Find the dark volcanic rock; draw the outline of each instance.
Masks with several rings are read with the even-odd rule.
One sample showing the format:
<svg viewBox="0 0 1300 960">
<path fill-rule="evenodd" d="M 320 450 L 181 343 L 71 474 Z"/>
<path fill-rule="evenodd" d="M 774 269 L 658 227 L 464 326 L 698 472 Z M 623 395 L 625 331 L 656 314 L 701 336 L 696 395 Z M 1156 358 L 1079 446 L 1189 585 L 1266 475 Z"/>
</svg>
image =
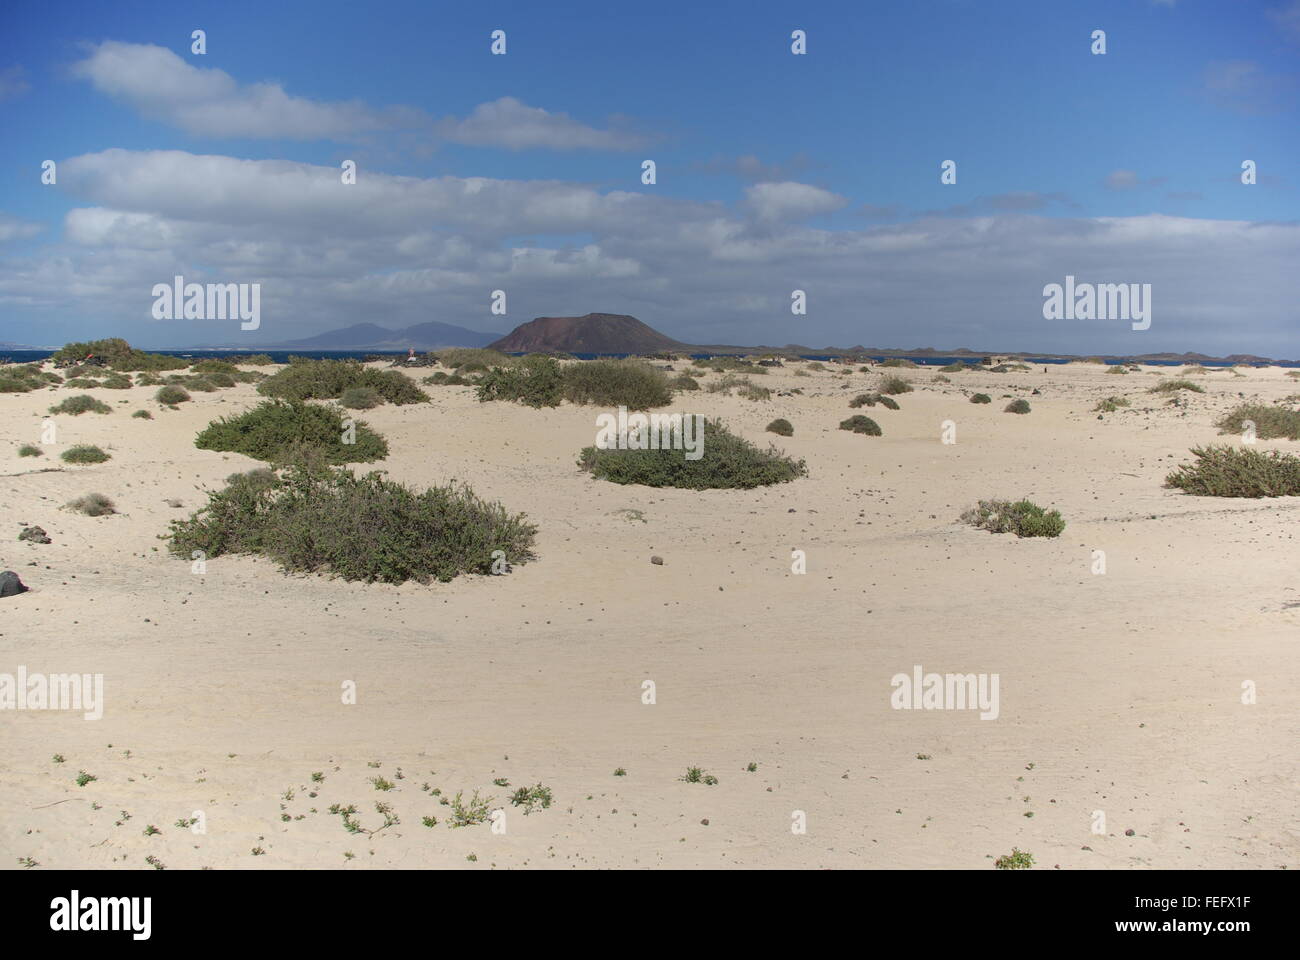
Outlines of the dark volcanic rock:
<svg viewBox="0 0 1300 960">
<path fill-rule="evenodd" d="M 33 525 L 25 528 L 18 534 L 18 540 L 23 541 L 29 541 L 41 544 L 48 544 L 52 542 L 50 538 L 45 531 L 41 527 Z"/>
<path fill-rule="evenodd" d="M 14 596 L 26 592 L 29 588 L 23 584 L 18 575 L 12 571 L 5 571 L 0 574 L 0 598 Z"/>
<path fill-rule="evenodd" d="M 671 339 L 631 316 L 591 313 L 581 317 L 542 317 L 521 325 L 505 337 L 490 344 L 488 348 L 508 352 L 626 353 L 647 354 L 680 351 L 686 349 L 685 345 Z"/>
</svg>

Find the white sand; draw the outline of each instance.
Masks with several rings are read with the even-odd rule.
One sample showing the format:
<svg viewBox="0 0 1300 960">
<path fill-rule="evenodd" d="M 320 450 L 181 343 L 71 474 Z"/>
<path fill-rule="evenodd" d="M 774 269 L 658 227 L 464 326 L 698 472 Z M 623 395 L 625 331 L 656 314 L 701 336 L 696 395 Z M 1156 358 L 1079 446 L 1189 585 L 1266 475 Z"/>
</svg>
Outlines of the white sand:
<svg viewBox="0 0 1300 960">
<path fill-rule="evenodd" d="M 259 400 L 252 385 L 201 395 L 174 413 L 157 408 L 150 388 L 95 390 L 116 412 L 56 417 L 60 440 L 39 459 L 17 458 L 17 444 L 38 441 L 45 408 L 73 390 L 0 396 L 0 567 L 18 571 L 32 591 L 0 602 L 0 671 L 104 673 L 108 706 L 101 721 L 59 711 L 0 712 L 0 866 L 31 856 L 44 868 L 147 867 L 150 854 L 169 867 L 992 867 L 992 857 L 1027 849 L 1041 868 L 1295 867 L 1300 853 L 1296 758 L 1300 732 L 1300 499 L 1236 500 L 1190 497 L 1161 483 L 1192 445 L 1223 441 L 1211 423 L 1243 395 L 1268 401 L 1300 391 L 1278 368 L 1207 374 L 1184 412 L 1143 391 L 1160 378 L 1079 364 L 1003 374 L 896 370 L 918 383 L 897 411 L 847 408 L 850 396 L 876 387 L 880 373 L 794 377 L 795 364 L 754 381 L 806 394 L 757 402 L 696 391 L 670 409 L 722 416 L 737 433 L 808 460 L 808 478 L 756 491 L 664 491 L 595 481 L 575 468 L 576 453 L 595 439 L 595 408 L 478 404 L 470 387 L 431 387 L 432 404 L 370 410 L 362 416 L 389 439 L 391 477 L 422 486 L 455 478 L 539 523 L 538 558 L 505 576 L 396 587 L 281 574 L 266 560 L 213 559 L 199 577 L 157 538 L 232 472 L 259 466 L 249 458 L 194 449 L 193 436 L 214 417 L 244 410 Z M 891 710 L 889 678 L 917 664 L 927 671 L 1000 675 L 1001 712 Z M 1061 510 L 1069 526 L 1056 541 L 995 536 L 955 522 L 961 510 L 988 496 L 1025 497 Z M 493 794 L 499 807 L 515 787 L 541 782 L 553 790 L 555 805 L 527 816 L 507 803 L 506 832 L 447 826 L 450 809 L 421 788 Z M 109 463 L 42 473 L 65 447 L 87 441 L 112 452 Z M 330 804 L 355 804 L 363 829 L 381 825 L 375 802 L 388 802 L 401 822 L 373 835 L 347 833 Z M 59 507 L 90 490 L 111 496 L 121 514 L 91 519 Z M 852 412 L 871 415 L 885 431 L 876 439 L 835 429 Z M 1089 408 L 1108 394 L 1129 395 L 1135 407 L 1099 421 Z M 44 526 L 52 545 L 17 542 L 20 521 Z M 694 764 L 719 778 L 716 787 L 677 781 Z M 1032 414 L 1005 414 L 1005 393 L 1029 398 Z M 788 440 L 762 432 L 779 415 L 796 426 Z M 207 816 L 204 835 L 174 825 L 197 810 Z M 807 552 L 807 575 L 791 574 L 791 550 Z M 957 445 L 939 443 L 943 420 L 957 422 Z M 343 682 L 357 682 L 358 704 L 341 704 Z M 1257 684 L 1258 704 L 1241 704 L 1242 682 Z M 1090 573 L 1095 549 L 1106 551 L 1108 573 Z M 791 833 L 794 810 L 807 813 L 807 835 Z M 644 680 L 657 684 L 657 704 L 641 704 Z M 994 395 L 990 406 L 966 402 L 973 389 Z M 1105 834 L 1091 832 L 1095 810 L 1106 814 Z M 367 781 L 381 774 L 396 785 L 384 793 Z M 1258 446 L 1300 452 L 1285 439 Z M 78 788 L 78 770 L 99 778 Z"/>
</svg>

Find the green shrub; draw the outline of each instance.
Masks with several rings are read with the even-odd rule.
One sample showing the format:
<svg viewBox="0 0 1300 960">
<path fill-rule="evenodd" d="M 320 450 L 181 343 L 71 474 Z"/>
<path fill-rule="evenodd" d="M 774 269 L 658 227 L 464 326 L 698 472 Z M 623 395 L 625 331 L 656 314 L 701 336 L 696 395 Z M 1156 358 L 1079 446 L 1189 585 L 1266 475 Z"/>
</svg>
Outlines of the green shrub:
<svg viewBox="0 0 1300 960">
<path fill-rule="evenodd" d="M 1191 464 L 1184 463 L 1166 478 L 1166 486 L 1180 489 L 1189 494 L 1204 496 L 1260 498 L 1282 496 L 1300 496 L 1300 457 L 1275 451 L 1266 452 L 1227 446 L 1213 446 L 1206 448 L 1192 448 L 1191 453 L 1197 459 Z"/>
<path fill-rule="evenodd" d="M 171 522 L 169 551 L 187 561 L 199 549 L 210 558 L 232 553 L 264 555 L 289 572 L 325 572 L 344 579 L 387 583 L 447 581 L 462 573 L 491 574 L 495 551 L 502 551 L 511 565 L 531 560 L 536 528 L 521 514 L 511 516 L 500 504 L 482 501 L 466 486 L 447 485 L 418 492 L 374 473 L 358 478 L 348 469 L 330 468 L 299 461 L 273 482 L 238 474 L 225 489 L 210 494 L 208 504 L 187 520 Z"/>
<path fill-rule="evenodd" d="M 888 358 L 880 362 L 880 367 L 893 368 L 914 368 L 918 365 L 914 361 L 904 358 Z"/>
<path fill-rule="evenodd" d="M 381 404 L 384 400 L 373 388 L 365 387 L 354 387 L 344 391 L 340 398 L 340 402 L 343 407 L 350 409 L 371 409 Z"/>
<path fill-rule="evenodd" d="M 204 379 L 216 386 L 223 389 L 234 387 L 237 382 L 236 377 L 226 373 L 218 371 L 213 371 L 203 375 Z"/>
<path fill-rule="evenodd" d="M 701 389 L 697 379 L 683 372 L 670 380 L 669 384 L 674 390 L 683 391 L 696 391 Z"/>
<path fill-rule="evenodd" d="M 83 377 L 71 377 L 64 382 L 64 386 L 71 388 L 82 389 L 88 389 L 101 387 L 99 381 Z"/>
<path fill-rule="evenodd" d="M 271 365 L 275 363 L 272 357 L 267 354 L 252 354 L 248 355 L 233 355 L 227 358 L 231 364 L 248 365 Z"/>
<path fill-rule="evenodd" d="M 17 452 L 19 457 L 33 457 L 42 456 L 43 452 L 39 447 L 29 444 L 24 444 L 19 447 Z"/>
<path fill-rule="evenodd" d="M 476 393 L 480 402 L 500 400 L 512 401 L 536 408 L 558 406 L 564 398 L 565 378 L 557 359 L 545 356 L 532 356 L 503 366 L 495 366 L 482 375 L 477 384 Z"/>
<path fill-rule="evenodd" d="M 1014 533 L 1019 537 L 1058 537 L 1065 527 L 1065 523 L 1058 511 L 1054 510 L 1049 512 L 1027 500 L 1012 502 L 1004 500 L 981 500 L 977 507 L 967 510 L 961 517 L 962 521 L 994 533 Z"/>
<path fill-rule="evenodd" d="M 1032 854 L 1013 847 L 1012 853 L 998 857 L 995 861 L 995 868 L 1001 870 L 1031 869 L 1034 864 L 1034 858 Z"/>
<path fill-rule="evenodd" d="M 913 388 L 910 382 L 903 378 L 892 374 L 891 376 L 885 377 L 881 384 L 880 393 L 888 395 L 895 395 L 910 392 L 912 392 Z"/>
<path fill-rule="evenodd" d="M 1019 414 L 1028 414 L 1031 410 L 1031 406 L 1025 399 L 1015 399 L 1004 408 L 1004 412 Z"/>
<path fill-rule="evenodd" d="M 507 366 L 517 360 L 499 351 L 479 348 L 449 348 L 434 352 L 430 355 L 436 358 L 442 365 L 452 369 L 462 367 L 470 363 L 482 364 L 484 369 L 493 366 Z"/>
<path fill-rule="evenodd" d="M 106 462 L 111 456 L 96 446 L 90 445 L 77 445 L 63 452 L 60 458 L 65 462 L 75 464 L 90 464 Z"/>
<path fill-rule="evenodd" d="M 900 406 L 896 400 L 889 396 L 881 395 L 878 399 L 880 404 L 887 409 L 895 410 L 899 410 Z"/>
<path fill-rule="evenodd" d="M 266 400 L 245 413 L 213 421 L 196 437 L 195 446 L 201 449 L 236 452 L 271 463 L 288 463 L 301 456 L 304 448 L 313 448 L 324 462 L 332 464 L 380 460 L 388 455 L 387 441 L 360 421 L 354 422 L 354 443 L 345 443 L 345 420 L 337 409 L 298 401 Z"/>
<path fill-rule="evenodd" d="M 191 366 L 191 371 L 196 374 L 213 374 L 218 373 L 233 376 L 239 372 L 237 366 L 233 363 L 218 359 L 209 358 L 193 362 Z"/>
<path fill-rule="evenodd" d="M 161 388 L 155 393 L 155 400 L 161 404 L 170 405 L 174 405 L 191 400 L 190 394 L 181 387 L 173 385 L 169 385 Z"/>
<path fill-rule="evenodd" d="M 961 372 L 974 369 L 974 365 L 958 361 L 955 361 L 940 368 L 940 372 L 944 373 Z"/>
<path fill-rule="evenodd" d="M 213 381 L 204 376 L 196 376 L 185 379 L 186 385 L 192 390 L 200 392 L 214 392 L 219 388 Z"/>
<path fill-rule="evenodd" d="M 1249 420 L 1255 424 L 1255 435 L 1260 439 L 1284 438 L 1294 440 L 1300 439 L 1300 411 L 1290 409 L 1280 406 L 1267 406 L 1260 404 L 1242 404 L 1225 414 L 1216 424 L 1221 434 L 1233 433 L 1238 434 L 1244 433 L 1244 421 Z"/>
<path fill-rule="evenodd" d="M 109 405 L 87 394 L 82 394 L 65 398 L 59 403 L 50 407 L 49 412 L 55 414 L 62 414 L 79 415 L 86 412 L 93 412 L 103 414 L 111 413 L 112 409 Z"/>
<path fill-rule="evenodd" d="M 141 409 L 133 412 L 132 416 L 133 418 L 148 419 L 153 419 L 152 413 L 150 411 Z"/>
<path fill-rule="evenodd" d="M 696 358 L 691 362 L 695 366 L 704 368 L 717 372 L 730 372 L 741 371 L 753 374 L 767 374 L 767 368 L 759 366 L 748 359 L 737 357 L 716 357 L 712 358 Z"/>
<path fill-rule="evenodd" d="M 28 379 L 11 376 L 4 374 L 0 374 L 0 393 L 25 393 L 37 388 L 37 384 L 33 381 Z"/>
<path fill-rule="evenodd" d="M 856 409 L 864 406 L 873 407 L 879 402 L 881 395 L 872 393 L 857 394 L 849 403 L 850 408 Z"/>
<path fill-rule="evenodd" d="M 1190 381 L 1183 379 L 1177 379 L 1162 382 L 1150 388 L 1148 392 L 1157 393 L 1171 393 L 1180 390 L 1186 390 L 1198 393 L 1205 393 L 1204 388 Z"/>
<path fill-rule="evenodd" d="M 472 385 L 473 381 L 454 374 L 449 374 L 439 371 L 429 376 L 422 378 L 421 383 L 425 385 Z"/>
<path fill-rule="evenodd" d="M 388 402 L 398 405 L 426 402 L 430 399 L 412 380 L 397 370 L 376 370 L 366 367 L 354 360 L 317 360 L 297 359 L 258 385 L 258 392 L 266 396 L 286 400 L 339 399 L 348 388 L 370 387 Z"/>
<path fill-rule="evenodd" d="M 68 508 L 86 515 L 94 517 L 116 514 L 116 510 L 113 501 L 101 493 L 90 493 L 67 503 Z"/>
<path fill-rule="evenodd" d="M 708 384 L 705 389 L 711 393 L 721 393 L 729 397 L 734 391 L 740 396 L 746 399 L 758 401 L 770 399 L 771 389 L 758 386 L 746 377 L 739 377 L 732 374 L 726 374 L 721 380 Z"/>
<path fill-rule="evenodd" d="M 881 436 L 882 432 L 878 424 L 873 420 L 863 415 L 855 415 L 839 423 L 839 429 L 872 436 Z"/>
<path fill-rule="evenodd" d="M 1125 367 L 1121 365 L 1110 365 L 1106 371 L 1107 374 L 1112 375 L 1127 375 L 1130 371 Z"/>
<path fill-rule="evenodd" d="M 991 398 L 988 394 L 980 393 L 975 393 L 970 398 L 970 403 L 981 404 L 986 404 L 991 403 Z"/>
<path fill-rule="evenodd" d="M 182 358 L 144 352 L 131 347 L 123 338 L 108 338 L 94 341 L 68 343 L 54 353 L 51 359 L 57 362 L 69 361 L 80 362 L 89 354 L 104 360 L 112 370 L 127 371 L 178 369 L 189 366 L 190 361 Z"/>
<path fill-rule="evenodd" d="M 1128 399 L 1120 396 L 1112 396 L 1098 402 L 1094 407 L 1092 411 L 1105 413 L 1114 412 L 1121 408 L 1129 407 L 1130 403 Z"/>
<path fill-rule="evenodd" d="M 770 422 L 765 429 L 767 432 L 771 432 L 783 436 L 788 437 L 793 435 L 793 426 L 787 419 L 779 418 Z"/>
<path fill-rule="evenodd" d="M 640 361 L 630 359 L 620 360 L 598 359 L 571 364 L 563 369 L 564 395 L 570 402 L 611 407 L 624 406 L 634 410 L 643 410 L 670 404 L 673 398 L 673 388 L 664 372 Z"/>
<path fill-rule="evenodd" d="M 685 451 L 672 449 L 641 450 L 585 448 L 580 454 L 579 465 L 597 478 L 617 483 L 690 489 L 746 489 L 789 481 L 806 474 L 805 461 L 793 461 L 772 447 L 765 451 L 732 433 L 719 421 L 705 420 L 704 425 L 702 455 L 698 460 L 686 460 Z"/>
</svg>

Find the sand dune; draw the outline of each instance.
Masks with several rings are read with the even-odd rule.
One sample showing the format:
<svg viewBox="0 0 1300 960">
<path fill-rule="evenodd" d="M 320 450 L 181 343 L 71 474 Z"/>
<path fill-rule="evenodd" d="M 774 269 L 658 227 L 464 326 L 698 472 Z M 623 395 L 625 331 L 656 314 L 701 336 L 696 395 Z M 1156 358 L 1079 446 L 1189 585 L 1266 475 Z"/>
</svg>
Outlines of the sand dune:
<svg viewBox="0 0 1300 960">
<path fill-rule="evenodd" d="M 390 441 L 389 476 L 418 486 L 458 479 L 538 523 L 537 559 L 505 575 L 396 587 L 282 574 L 266 560 L 218 557 L 198 576 L 158 538 L 232 473 L 259 465 L 244 456 L 196 450 L 192 439 L 211 419 L 246 409 L 260 400 L 251 384 L 196 397 L 173 412 L 157 408 L 150 389 L 93 390 L 115 413 L 56 417 L 60 441 L 38 459 L 17 457 L 18 444 L 38 441 L 47 406 L 75 390 L 0 395 L 0 468 L 5 509 L 0 568 L 18 571 L 31 592 L 1 601 L 0 671 L 103 673 L 106 710 L 97 722 L 59 710 L 6 713 L 0 767 L 0 865 L 30 857 L 45 868 L 199 868 L 522 867 L 987 867 L 1014 847 L 1032 852 L 1039 868 L 1295 868 L 1300 851 L 1295 744 L 1300 740 L 1300 501 L 1201 499 L 1161 486 L 1192 445 L 1223 441 L 1211 423 L 1244 396 L 1268 402 L 1300 390 L 1278 367 L 1207 374 L 1182 408 L 1144 390 L 1160 379 L 1151 368 L 1121 378 L 1088 363 L 1001 374 L 899 370 L 917 384 L 895 410 L 849 411 L 849 398 L 878 384 L 880 372 L 795 376 L 793 363 L 755 381 L 794 394 L 757 402 L 698 390 L 670 408 L 722 417 L 737 433 L 765 445 L 764 424 L 784 416 L 796 430 L 777 444 L 809 465 L 806 479 L 753 491 L 658 490 L 596 482 L 574 466 L 578 450 L 593 443 L 595 408 L 479 404 L 469 387 L 430 387 L 431 404 L 368 410 L 362 417 Z M 919 664 L 927 671 L 1000 675 L 1001 707 L 996 721 L 967 710 L 892 710 L 890 678 Z M 1054 541 L 986 534 L 956 521 L 980 497 L 1026 497 L 1061 511 L 1069 525 Z M 436 791 L 491 796 L 507 813 L 504 835 L 483 824 L 454 829 Z M 62 466 L 56 454 L 75 443 L 98 443 L 113 459 L 90 468 Z M 120 514 L 92 519 L 60 508 L 90 490 L 109 495 Z M 507 797 L 538 782 L 553 790 L 554 804 L 527 815 Z M 851 412 L 868 412 L 885 431 L 878 439 L 836 429 Z M 1092 405 L 1112 393 L 1130 396 L 1134 407 L 1098 419 Z M 43 526 L 52 544 L 17 542 L 20 522 Z M 716 786 L 678 780 L 690 765 L 717 776 Z M 1031 400 L 1031 415 L 1004 414 L 1007 394 Z M 330 805 L 356 805 L 357 834 Z M 940 443 L 942 421 L 956 422 L 957 444 Z M 791 551 L 806 552 L 807 574 L 791 573 Z M 175 825 L 202 810 L 205 833 Z M 1106 551 L 1106 575 L 1092 574 L 1093 550 Z M 1257 684 L 1258 703 L 1241 703 L 1242 682 Z M 791 832 L 794 811 L 806 813 L 807 833 Z M 340 702 L 346 681 L 356 682 L 357 703 Z M 972 389 L 994 396 L 987 406 L 966 402 Z M 642 704 L 643 681 L 655 683 L 656 703 Z M 382 802 L 401 821 L 383 828 Z M 1297 452 L 1294 440 L 1258 444 Z"/>
</svg>

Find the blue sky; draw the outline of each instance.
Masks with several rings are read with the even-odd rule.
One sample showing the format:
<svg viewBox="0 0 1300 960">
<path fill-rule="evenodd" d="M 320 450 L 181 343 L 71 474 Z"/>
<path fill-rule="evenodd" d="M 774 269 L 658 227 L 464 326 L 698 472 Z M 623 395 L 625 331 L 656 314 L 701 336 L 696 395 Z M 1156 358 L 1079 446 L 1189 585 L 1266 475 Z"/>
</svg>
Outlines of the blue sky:
<svg viewBox="0 0 1300 960">
<path fill-rule="evenodd" d="M 116 332 L 147 346 L 280 341 L 360 321 L 397 327 L 430 319 L 501 332 L 538 315 L 623 311 L 687 342 L 956 347 L 1124 353 L 1176 350 L 1300 357 L 1300 280 L 1300 2 L 1121 1 L 1089 3 L 919 1 L 911 3 L 758 3 L 552 4 L 10 3 L 0 51 L 0 340 L 45 343 Z M 179 272 L 196 281 L 262 283 L 264 327 L 252 334 L 205 321 L 154 321 L 150 288 Z M 1082 281 L 1152 283 L 1153 326 L 1139 334 L 1125 322 L 1044 321 L 1041 289 L 1070 273 Z M 343 159 L 359 164 L 358 184 L 334 189 Z M 508 291 L 507 316 L 487 313 L 491 289 Z M 790 290 L 807 290 L 808 315 L 790 315 Z M 507 55 L 491 56 L 489 34 L 506 30 Z M 41 185 L 40 163 L 58 162 L 59 183 Z M 792 56 L 790 32 L 807 31 L 807 55 Z M 940 162 L 957 161 L 957 184 L 940 184 Z M 1258 184 L 1239 182 L 1243 159 L 1258 165 Z M 206 30 L 207 54 L 191 53 L 190 32 Z M 656 184 L 639 182 L 643 159 L 658 164 Z M 1106 31 L 1106 55 L 1089 52 L 1095 29 Z"/>
</svg>

